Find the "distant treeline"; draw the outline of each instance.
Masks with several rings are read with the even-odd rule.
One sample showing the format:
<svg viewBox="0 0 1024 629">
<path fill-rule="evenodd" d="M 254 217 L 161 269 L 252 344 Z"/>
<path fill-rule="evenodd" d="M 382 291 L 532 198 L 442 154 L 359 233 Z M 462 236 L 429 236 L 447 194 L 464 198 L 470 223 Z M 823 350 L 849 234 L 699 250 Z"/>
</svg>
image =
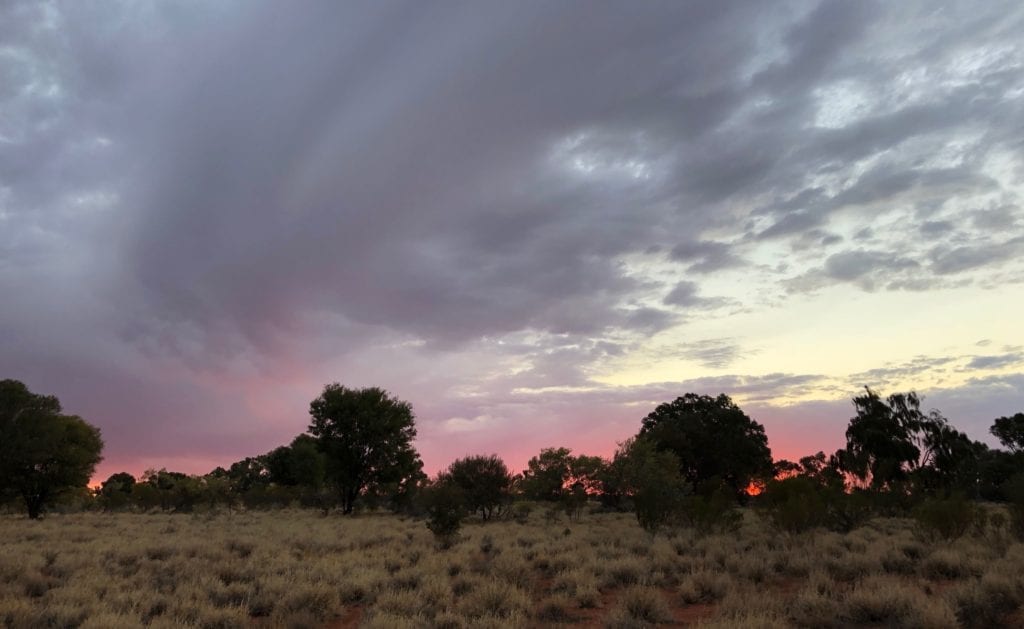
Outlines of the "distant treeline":
<svg viewBox="0 0 1024 629">
<path fill-rule="evenodd" d="M 956 531 L 980 516 L 976 501 L 1008 502 L 1012 525 L 1024 535 L 1024 413 L 995 419 L 990 431 L 1006 449 L 992 449 L 955 429 L 938 411 L 923 412 L 915 392 L 884 397 L 869 388 L 853 399 L 855 413 L 846 430 L 846 447 L 828 455 L 821 451 L 796 461 L 773 461 L 763 426 L 749 418 L 729 397 L 688 394 L 660 405 L 640 421 L 639 432 L 620 445 L 611 459 L 576 454 L 564 447 L 542 449 L 521 474 L 512 474 L 497 455 L 472 455 L 456 460 L 434 478 L 428 478 L 412 442 L 417 434 L 411 405 L 378 388 L 352 389 L 333 383 L 311 402 L 309 430 L 288 444 L 200 476 L 150 469 L 138 479 L 123 471 L 107 478 L 95 492 L 86 486 L 103 449 L 99 431 L 80 418 L 63 414 L 57 398 L 33 394 L 20 381 L 0 380 L 0 497 L 9 505 L 20 503 L 32 519 L 51 508 L 192 512 L 196 509 L 306 507 L 349 514 L 359 509 L 384 509 L 425 516 L 438 537 L 450 536 L 469 513 L 486 521 L 498 517 L 522 518 L 537 504 L 578 519 L 585 509 L 633 510 L 640 524 L 653 532 L 664 525 L 681 524 L 705 529 L 728 528 L 736 523 L 736 505 L 752 502 L 763 509 L 781 529 L 796 530 L 820 526 L 846 531 L 873 515 L 911 514 Z"/>
</svg>

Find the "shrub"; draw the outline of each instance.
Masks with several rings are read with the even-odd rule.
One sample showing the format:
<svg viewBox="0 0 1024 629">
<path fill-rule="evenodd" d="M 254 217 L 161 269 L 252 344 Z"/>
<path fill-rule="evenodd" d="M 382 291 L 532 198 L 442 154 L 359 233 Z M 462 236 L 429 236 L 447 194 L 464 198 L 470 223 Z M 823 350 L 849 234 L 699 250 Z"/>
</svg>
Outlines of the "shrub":
<svg viewBox="0 0 1024 629">
<path fill-rule="evenodd" d="M 960 586 L 951 592 L 950 599 L 956 610 L 957 618 L 964 627 L 972 628 L 995 627 L 1002 625 L 1005 615 L 1017 609 L 1020 603 L 1020 591 L 1010 579 L 1001 575 L 985 575 L 981 580 L 968 583 Z"/>
<path fill-rule="evenodd" d="M 962 537 L 973 526 L 977 523 L 984 513 L 973 503 L 967 500 L 962 496 L 956 496 L 945 499 L 927 499 L 914 509 L 914 517 L 922 530 L 934 537 L 950 540 Z"/>
<path fill-rule="evenodd" d="M 825 526 L 828 521 L 827 507 L 822 494 L 824 489 L 811 479 L 803 475 L 770 482 L 764 497 L 764 502 L 770 519 L 775 526 L 781 530 L 793 533 L 800 532 L 819 526 Z"/>
<path fill-rule="evenodd" d="M 684 578 L 679 586 L 678 591 L 682 599 L 686 604 L 705 603 L 711 603 L 719 601 L 728 594 L 732 586 L 729 577 L 725 574 L 707 570 L 702 570 L 691 573 Z"/>
<path fill-rule="evenodd" d="M 616 606 L 611 612 L 607 625 L 611 627 L 629 627 L 651 625 L 668 621 L 671 617 L 668 607 L 658 591 L 641 587 L 631 587 L 623 592 Z"/>
<path fill-rule="evenodd" d="M 449 548 L 454 542 L 466 513 L 465 501 L 460 489 L 442 478 L 424 490 L 421 497 L 427 518 L 426 526 L 432 532 L 442 548 Z"/>
</svg>

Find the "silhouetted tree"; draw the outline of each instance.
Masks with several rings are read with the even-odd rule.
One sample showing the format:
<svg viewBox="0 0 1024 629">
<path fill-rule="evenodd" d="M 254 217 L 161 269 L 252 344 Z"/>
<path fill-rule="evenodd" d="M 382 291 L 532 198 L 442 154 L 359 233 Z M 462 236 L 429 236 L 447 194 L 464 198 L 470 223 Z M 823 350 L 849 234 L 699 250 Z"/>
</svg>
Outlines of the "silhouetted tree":
<svg viewBox="0 0 1024 629">
<path fill-rule="evenodd" d="M 569 448 L 543 448 L 540 453 L 529 460 L 520 482 L 520 487 L 525 497 L 532 500 L 557 501 L 561 499 L 566 481 L 569 475 L 572 456 Z"/>
<path fill-rule="evenodd" d="M 416 434 L 411 404 L 392 397 L 380 388 L 350 389 L 336 383 L 325 386 L 322 394 L 310 404 L 311 423 L 308 431 L 318 439 L 319 448 L 326 456 L 326 478 L 338 491 L 343 513 L 350 514 L 361 493 L 367 488 L 401 481 L 420 472 L 422 464 L 412 442 Z"/>
<path fill-rule="evenodd" d="M 300 486 L 316 489 L 320 487 L 324 482 L 326 470 L 326 460 L 323 454 L 319 449 L 315 438 L 306 434 L 297 436 L 288 446 L 278 447 L 267 454 L 264 458 L 269 481 L 276 484 L 287 486 Z"/>
<path fill-rule="evenodd" d="M 647 438 L 637 437 L 628 440 L 621 444 L 614 456 L 611 466 L 619 471 L 623 493 L 631 499 L 636 517 L 641 527 L 653 534 L 668 522 L 679 509 L 684 491 L 684 482 L 679 473 L 680 465 L 678 458 L 671 452 L 658 449 L 656 444 Z"/>
<path fill-rule="evenodd" d="M 991 434 L 997 438 L 1003 446 L 1012 452 L 1024 452 L 1024 413 L 1018 413 L 1009 417 L 1001 417 L 996 419 L 990 430 Z"/>
<path fill-rule="evenodd" d="M 149 469 L 144 472 L 140 481 L 133 489 L 133 494 L 146 497 L 147 501 L 153 499 L 141 491 L 141 485 L 146 485 L 155 490 L 155 497 L 158 502 L 157 506 L 164 510 L 172 510 L 178 512 L 191 512 L 195 505 L 202 499 L 202 485 L 199 478 L 184 473 L 171 471 L 162 468 L 158 470 Z"/>
<path fill-rule="evenodd" d="M 257 456 L 255 457 L 247 457 L 232 464 L 227 471 L 227 476 L 231 483 L 232 491 L 240 495 L 244 494 L 259 486 L 263 486 L 270 482 L 270 475 L 268 470 L 265 456 Z"/>
<path fill-rule="evenodd" d="M 884 400 L 875 392 L 865 386 L 865 394 L 852 398 L 857 414 L 851 419 L 846 432 L 847 447 L 837 452 L 836 457 L 842 470 L 867 483 L 875 490 L 890 489 L 909 480 L 912 471 L 932 465 L 939 447 L 950 443 L 951 435 L 946 429 L 946 421 L 936 410 L 927 415 L 920 410 L 920 400 L 916 393 L 894 394 Z"/>
<path fill-rule="evenodd" d="M 446 473 L 441 473 L 434 481 L 427 483 L 420 493 L 418 499 L 427 519 L 426 526 L 435 536 L 442 548 L 449 548 L 454 542 L 461 527 L 462 521 L 466 516 L 466 498 L 461 489 Z"/>
<path fill-rule="evenodd" d="M 0 493 L 5 489 L 21 497 L 32 520 L 38 518 L 47 504 L 60 492 L 85 487 L 101 457 L 103 443 L 98 429 L 76 416 L 63 414 L 57 397 L 34 394 L 20 381 L 3 379 L 0 383 L 0 485 Z"/>
<path fill-rule="evenodd" d="M 723 394 L 716 397 L 688 393 L 672 402 L 662 404 L 643 419 L 639 435 L 653 442 L 659 450 L 672 452 L 678 459 L 682 476 L 696 493 L 702 483 L 717 477 L 729 486 L 737 497 L 745 497 L 745 490 L 753 479 L 770 479 L 774 472 L 771 454 L 763 426 L 749 418 L 729 397 Z"/>
<path fill-rule="evenodd" d="M 510 502 L 511 494 L 512 477 L 505 463 L 496 455 L 480 455 L 464 457 L 453 462 L 447 470 L 446 477 L 449 482 L 453 483 L 462 491 L 468 511 L 479 512 L 483 520 L 489 520 L 495 512 Z"/>
<path fill-rule="evenodd" d="M 133 487 L 136 483 L 135 478 L 130 474 L 126 472 L 120 472 L 112 475 L 102 483 L 98 494 L 103 507 L 107 509 L 117 509 L 122 508 L 130 504 Z"/>
</svg>

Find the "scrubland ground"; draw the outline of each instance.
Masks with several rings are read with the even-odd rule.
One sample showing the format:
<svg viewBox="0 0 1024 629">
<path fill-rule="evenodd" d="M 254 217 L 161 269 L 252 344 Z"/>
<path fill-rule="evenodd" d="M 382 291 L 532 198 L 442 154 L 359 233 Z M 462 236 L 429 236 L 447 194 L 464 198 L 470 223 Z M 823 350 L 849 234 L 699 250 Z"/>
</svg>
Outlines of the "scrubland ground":
<svg viewBox="0 0 1024 629">
<path fill-rule="evenodd" d="M 536 514 L 530 522 L 467 523 L 454 547 L 441 550 L 422 522 L 390 515 L 324 516 L 306 510 L 192 515 L 97 514 L 54 515 L 36 523 L 16 516 L 0 516 L 0 625 L 7 627 L 72 627 L 114 629 L 129 627 L 528 627 L 559 625 L 601 627 L 685 626 L 718 627 L 909 627 L 915 628 L 1024 626 L 1024 545 L 992 526 L 951 542 L 923 538 L 911 520 L 878 519 L 848 534 L 817 531 L 793 535 L 776 532 L 754 512 L 745 512 L 742 525 L 734 532 L 701 536 L 686 530 L 667 531 L 652 538 L 627 514 L 586 514 L 580 522 L 552 521 Z"/>
</svg>

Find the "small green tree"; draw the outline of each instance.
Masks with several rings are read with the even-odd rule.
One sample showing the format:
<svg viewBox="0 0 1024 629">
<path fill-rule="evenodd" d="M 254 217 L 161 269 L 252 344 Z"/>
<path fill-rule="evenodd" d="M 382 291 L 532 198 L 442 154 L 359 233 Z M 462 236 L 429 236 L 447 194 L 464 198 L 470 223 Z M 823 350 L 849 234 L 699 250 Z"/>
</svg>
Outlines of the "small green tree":
<svg viewBox="0 0 1024 629">
<path fill-rule="evenodd" d="M 439 474 L 437 478 L 421 490 L 419 497 L 422 507 L 427 519 L 426 526 L 432 532 L 442 548 L 449 548 L 457 538 L 462 522 L 466 515 L 466 501 L 462 490 L 445 474 Z"/>
<path fill-rule="evenodd" d="M 20 381 L 3 379 L 0 383 L 0 480 L 3 484 L 0 491 L 6 490 L 22 498 L 30 519 L 38 519 L 45 508 L 60 492 L 85 487 L 100 460 L 103 443 L 98 429 L 76 416 L 63 414 L 57 397 L 34 394 Z"/>
<path fill-rule="evenodd" d="M 569 477 L 571 460 L 571 449 L 561 447 L 559 448 L 543 448 L 540 453 L 529 460 L 527 468 L 523 473 L 520 484 L 524 497 L 532 500 L 547 501 L 559 501 L 563 493 L 565 481 Z"/>
<path fill-rule="evenodd" d="M 658 450 L 654 442 L 638 436 L 620 444 L 611 465 L 620 470 L 624 493 L 631 499 L 639 525 L 653 535 L 670 521 L 679 508 L 685 488 L 683 480 L 679 473 L 679 460 L 670 452 Z"/>
<path fill-rule="evenodd" d="M 446 479 L 461 490 L 468 510 L 472 512 L 478 512 L 483 520 L 487 521 L 511 501 L 512 476 L 504 462 L 496 454 L 487 456 L 483 455 L 468 456 L 455 461 L 447 468 Z"/>
<path fill-rule="evenodd" d="M 131 474 L 124 472 L 112 474 L 106 481 L 101 484 L 98 496 L 104 509 L 110 510 L 123 508 L 127 506 L 131 503 L 131 497 L 133 488 L 136 483 L 135 479 Z"/>
</svg>

